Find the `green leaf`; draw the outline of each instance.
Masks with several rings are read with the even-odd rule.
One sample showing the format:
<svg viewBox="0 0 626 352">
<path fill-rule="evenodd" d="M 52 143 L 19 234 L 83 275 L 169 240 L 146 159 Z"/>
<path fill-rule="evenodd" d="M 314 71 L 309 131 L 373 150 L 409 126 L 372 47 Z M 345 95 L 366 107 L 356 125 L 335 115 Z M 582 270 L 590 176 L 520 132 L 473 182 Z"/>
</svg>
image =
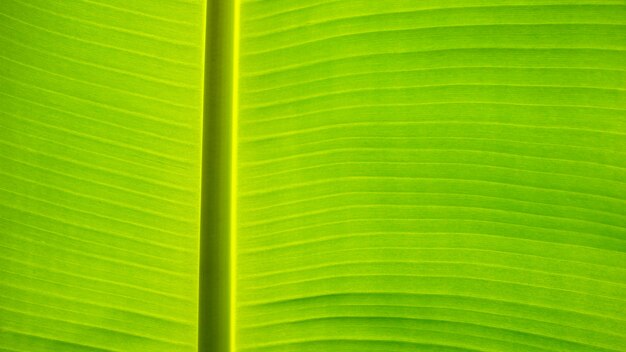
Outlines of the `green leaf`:
<svg viewBox="0 0 626 352">
<path fill-rule="evenodd" d="M 625 86 L 626 8 L 623 1 L 244 1 L 241 9 L 240 88 L 239 92 L 236 341 L 240 351 L 624 351 L 626 344 L 626 149 Z"/>
<path fill-rule="evenodd" d="M 204 47 L 204 2 L 167 2 L 104 0 L 85 1 L 6 0 L 0 4 L 0 347 L 4 351 L 196 351 L 197 337 L 198 259 Z"/>
<path fill-rule="evenodd" d="M 400 0 L 378 1 L 346 0 L 73 0 L 0 0 L 0 351 L 237 351 L 254 352 L 531 351 L 625 351 L 626 341 L 626 5 L 623 0 Z"/>
</svg>

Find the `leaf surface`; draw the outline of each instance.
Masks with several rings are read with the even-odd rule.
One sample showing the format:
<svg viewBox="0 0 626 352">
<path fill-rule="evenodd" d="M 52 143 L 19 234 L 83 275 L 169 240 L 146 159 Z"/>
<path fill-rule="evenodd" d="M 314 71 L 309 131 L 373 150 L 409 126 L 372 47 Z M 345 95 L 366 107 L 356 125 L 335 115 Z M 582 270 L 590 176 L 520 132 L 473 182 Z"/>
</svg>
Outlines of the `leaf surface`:
<svg viewBox="0 0 626 352">
<path fill-rule="evenodd" d="M 0 349 L 8 351 L 196 351 L 198 278 L 201 145 L 204 49 L 204 2 L 88 0 L 74 1 L 29 1 L 7 0 L 0 5 Z"/>
<path fill-rule="evenodd" d="M 242 1 L 241 34 L 239 85 L 236 342 L 240 351 L 621 351 L 626 347 L 626 199 L 625 146 L 625 7 L 622 1 Z"/>
</svg>

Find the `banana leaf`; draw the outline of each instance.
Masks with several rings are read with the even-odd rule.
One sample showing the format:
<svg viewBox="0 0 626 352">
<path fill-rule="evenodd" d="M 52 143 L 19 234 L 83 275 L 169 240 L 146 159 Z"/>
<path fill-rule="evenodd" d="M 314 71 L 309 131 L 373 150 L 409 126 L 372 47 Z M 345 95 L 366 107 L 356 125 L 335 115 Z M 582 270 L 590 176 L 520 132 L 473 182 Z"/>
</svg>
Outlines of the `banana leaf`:
<svg viewBox="0 0 626 352">
<path fill-rule="evenodd" d="M 528 351 L 626 351 L 626 5 L 623 0 L 380 0 L 158 0 L 5 0 L 0 3 L 0 351 L 244 351 L 257 352 Z"/>
</svg>

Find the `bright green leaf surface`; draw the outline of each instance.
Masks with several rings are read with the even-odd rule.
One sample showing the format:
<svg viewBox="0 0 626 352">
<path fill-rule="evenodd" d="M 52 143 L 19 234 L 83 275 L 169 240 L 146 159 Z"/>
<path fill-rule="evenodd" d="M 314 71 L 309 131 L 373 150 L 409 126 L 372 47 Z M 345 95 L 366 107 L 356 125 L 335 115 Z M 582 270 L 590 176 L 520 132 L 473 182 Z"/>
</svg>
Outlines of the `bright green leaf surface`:
<svg viewBox="0 0 626 352">
<path fill-rule="evenodd" d="M 234 350 L 267 352 L 520 351 L 626 351 L 626 5 L 623 0 L 241 0 L 237 39 L 235 133 L 236 204 Z M 195 351 L 198 331 L 198 270 L 205 15 L 204 1 L 42 0 L 0 0 L 0 351 Z"/>
<path fill-rule="evenodd" d="M 623 1 L 453 1 L 285 1 L 244 1 L 241 10 L 241 34 L 238 150 L 237 344 L 240 351 L 626 351 L 626 111 L 625 90 L 626 7 Z"/>
<path fill-rule="evenodd" d="M 0 10 L 0 351 L 196 351 L 197 331 L 199 208 L 204 35 L 204 2 L 95 0 L 63 1 L 31 0 L 2 0 Z"/>
</svg>

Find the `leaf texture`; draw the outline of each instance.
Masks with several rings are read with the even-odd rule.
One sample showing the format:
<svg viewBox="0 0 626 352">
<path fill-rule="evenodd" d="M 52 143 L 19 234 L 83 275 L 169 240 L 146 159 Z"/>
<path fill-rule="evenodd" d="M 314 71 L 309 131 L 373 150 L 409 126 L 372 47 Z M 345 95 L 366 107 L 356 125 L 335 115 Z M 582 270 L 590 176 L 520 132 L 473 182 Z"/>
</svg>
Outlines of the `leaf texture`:
<svg viewBox="0 0 626 352">
<path fill-rule="evenodd" d="M 626 86 L 626 5 L 623 0 L 389 0 L 234 0 L 235 11 L 234 34 L 232 195 L 232 226 L 232 351 L 286 352 L 295 351 L 626 351 Z M 205 64 L 205 0 L 74 0 L 4 0 L 0 6 L 0 351 L 195 351 L 206 326 L 198 326 L 198 303 L 203 91 Z"/>
<path fill-rule="evenodd" d="M 197 351 L 198 256 L 205 13 L 204 1 L 157 1 L 87 0 L 70 1 L 8 0 L 0 3 L 0 351 Z"/>
<path fill-rule="evenodd" d="M 241 23 L 238 81 L 236 278 L 235 337 L 238 351 L 624 351 L 626 347 L 626 149 L 625 84 L 626 8 L 623 1 L 535 0 L 491 1 L 360 1 L 356 0 L 266 1 L 243 0 L 240 11 Z"/>
</svg>

